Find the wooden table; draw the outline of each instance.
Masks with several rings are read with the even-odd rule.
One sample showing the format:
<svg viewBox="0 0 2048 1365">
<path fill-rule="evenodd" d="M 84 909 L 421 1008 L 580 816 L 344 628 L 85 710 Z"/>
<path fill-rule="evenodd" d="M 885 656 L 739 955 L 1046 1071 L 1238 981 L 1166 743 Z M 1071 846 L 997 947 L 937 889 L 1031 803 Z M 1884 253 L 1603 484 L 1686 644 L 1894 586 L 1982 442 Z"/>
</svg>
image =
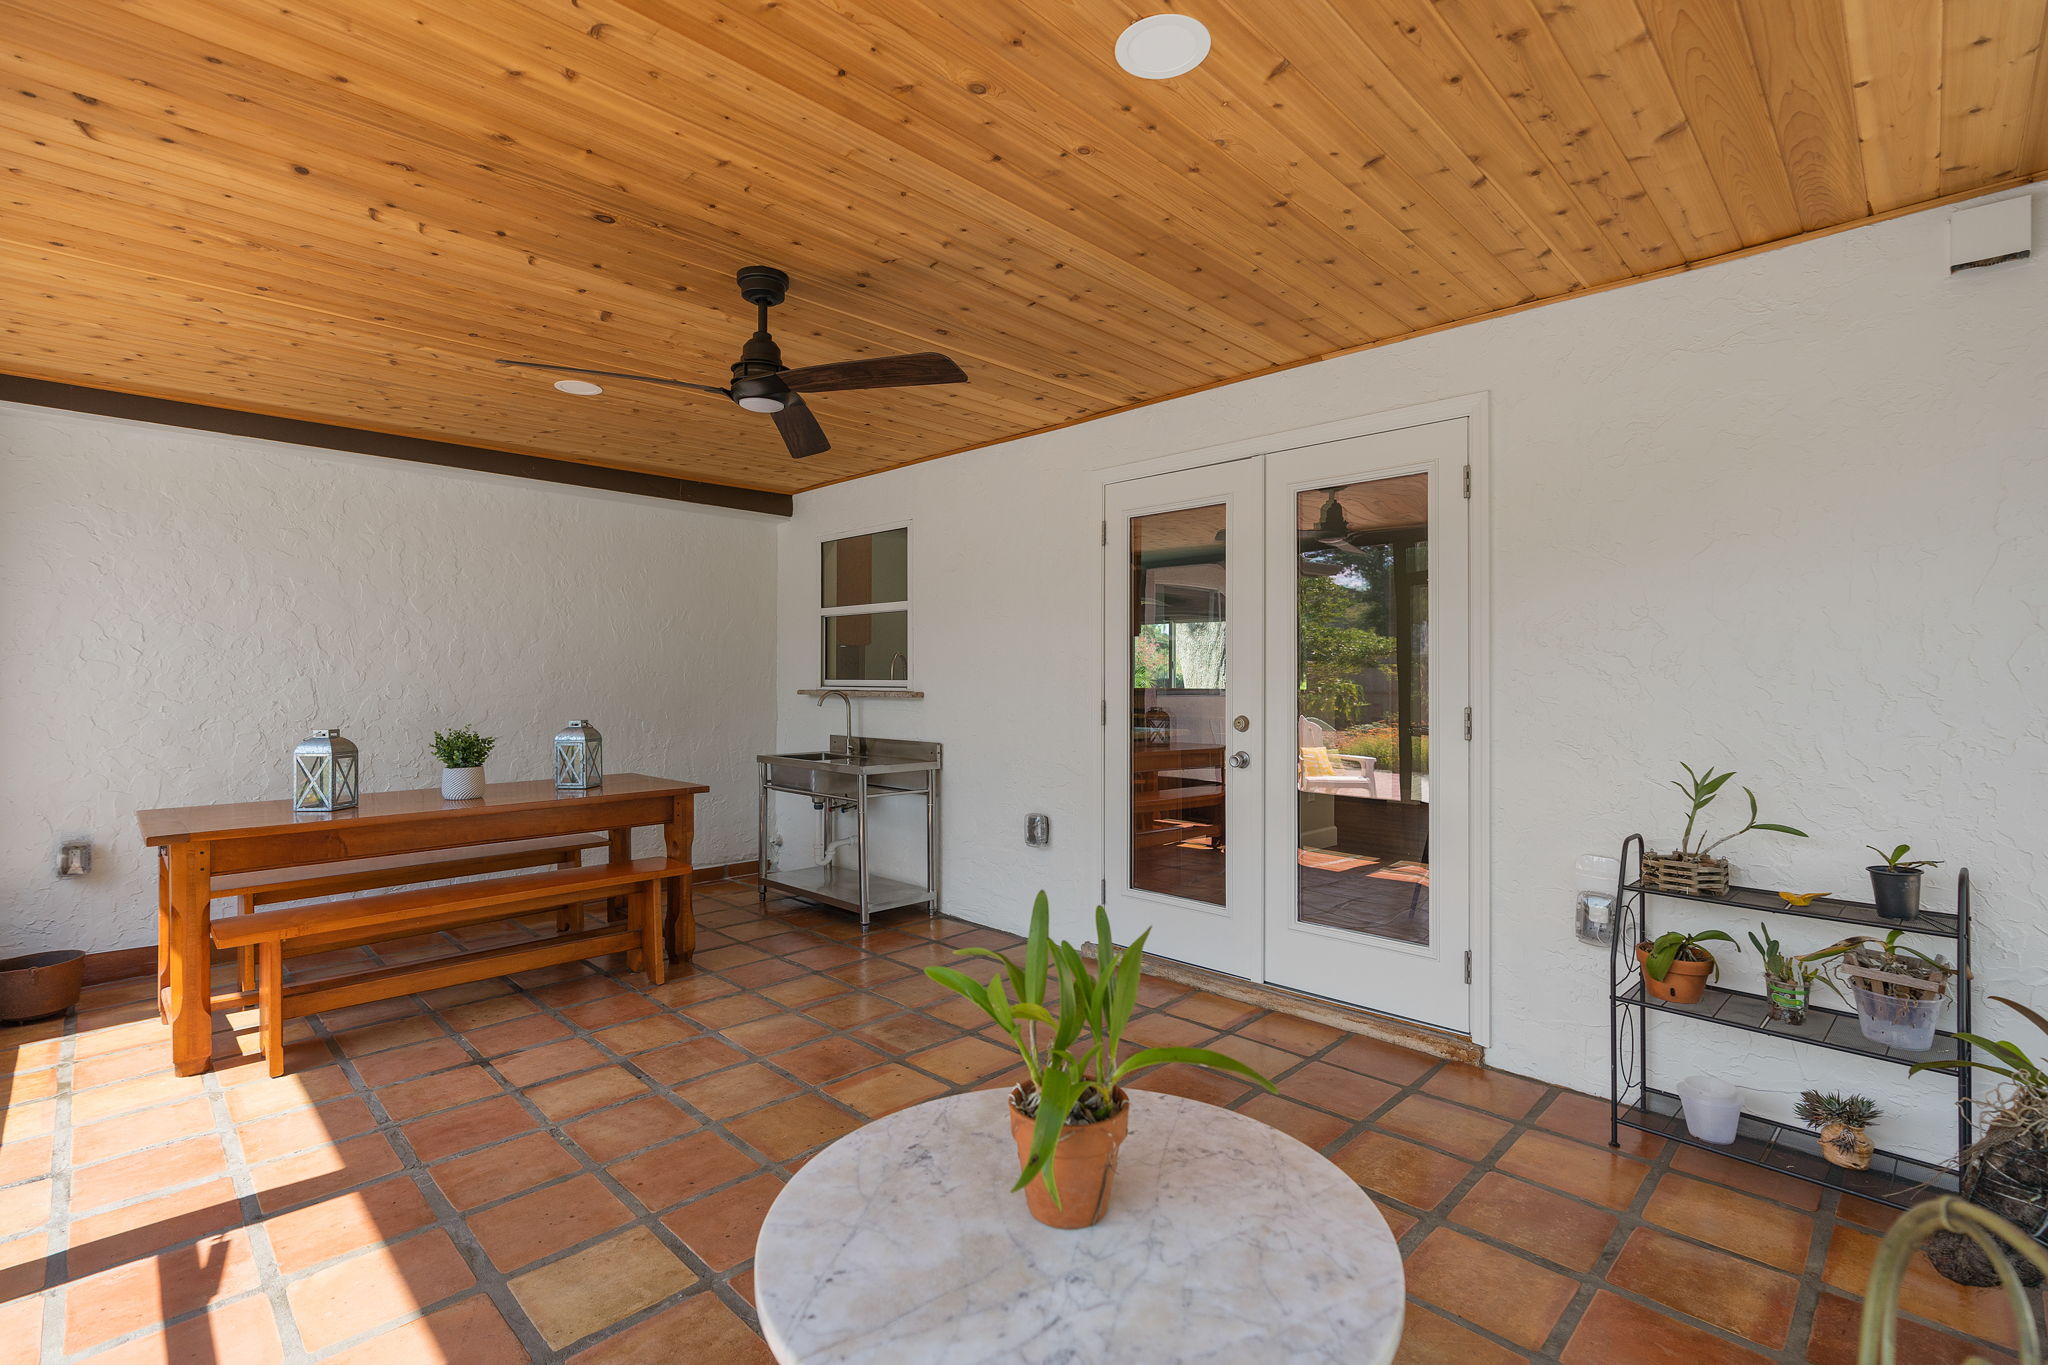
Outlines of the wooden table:
<svg viewBox="0 0 2048 1365">
<path fill-rule="evenodd" d="M 668 857 L 688 865 L 693 840 L 694 796 L 710 790 L 704 785 L 629 773 L 606 775 L 602 788 L 558 791 L 550 780 L 488 784 L 479 800 L 445 801 L 437 788 L 364 794 L 355 809 L 299 814 L 287 800 L 162 809 L 137 814 L 144 842 L 159 850 L 160 1005 L 172 1031 L 173 1062 L 178 1075 L 198 1074 L 208 1066 L 212 1043 L 211 951 L 208 930 L 213 876 L 596 831 L 607 834 L 613 861 L 628 857 L 634 827 L 662 826 Z M 691 879 L 686 873 L 666 883 L 670 953 L 685 951 L 693 932 Z"/>
<path fill-rule="evenodd" d="M 761 1228 L 755 1254 L 756 1295 L 763 1336 L 781 1365 L 949 1365 L 961 1361 L 1057 1360 L 1073 1365 L 1274 1365 L 1387 1365 L 1400 1344 L 1405 1276 L 1396 1242 L 1370 1198 L 1342 1170 L 1297 1140 L 1247 1116 L 1168 1094 L 1137 1090 L 1108 1213 L 1094 1227 L 1073 1231 L 1048 1228 L 1030 1218 L 1023 1194 L 1009 1192 L 1018 1167 L 1003 1091 L 988 1090 L 934 1100 L 880 1119 L 840 1139 L 806 1163 L 779 1193 Z"/>
</svg>

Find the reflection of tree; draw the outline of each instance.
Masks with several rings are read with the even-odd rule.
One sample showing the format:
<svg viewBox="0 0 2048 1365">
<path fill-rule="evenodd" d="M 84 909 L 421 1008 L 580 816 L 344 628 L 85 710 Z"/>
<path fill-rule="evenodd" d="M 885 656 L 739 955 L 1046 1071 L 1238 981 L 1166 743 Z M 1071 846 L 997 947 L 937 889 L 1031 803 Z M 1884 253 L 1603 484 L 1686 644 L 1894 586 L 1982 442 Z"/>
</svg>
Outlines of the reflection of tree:
<svg viewBox="0 0 2048 1365">
<path fill-rule="evenodd" d="M 1164 623 L 1141 625 L 1133 643 L 1133 688 L 1222 689 L 1225 685 L 1226 624 L 1218 619 Z"/>
<path fill-rule="evenodd" d="M 1298 581 L 1297 613 L 1301 676 L 1300 711 L 1342 728 L 1357 723 L 1362 696 L 1359 680 L 1369 669 L 1392 673 L 1396 640 L 1370 627 L 1386 623 L 1385 591 L 1375 591 L 1375 577 L 1383 589 L 1387 568 L 1386 557 L 1376 553 L 1381 547 L 1369 547 L 1366 554 L 1345 554 L 1333 550 L 1314 553 L 1317 563 L 1341 566 L 1339 576 L 1303 575 Z"/>
</svg>

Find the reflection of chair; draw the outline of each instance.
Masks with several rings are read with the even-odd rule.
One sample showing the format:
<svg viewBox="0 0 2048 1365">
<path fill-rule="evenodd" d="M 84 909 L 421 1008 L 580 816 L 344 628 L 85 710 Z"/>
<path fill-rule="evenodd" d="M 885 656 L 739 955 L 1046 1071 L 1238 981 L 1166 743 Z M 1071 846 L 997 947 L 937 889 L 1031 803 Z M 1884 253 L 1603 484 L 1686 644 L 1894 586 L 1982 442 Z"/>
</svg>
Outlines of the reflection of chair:
<svg viewBox="0 0 2048 1365">
<path fill-rule="evenodd" d="M 1335 753 L 1330 747 L 1333 730 L 1312 717 L 1302 716 L 1298 718 L 1297 786 L 1299 791 L 1340 795 L 1373 797 L 1376 760 L 1371 757 Z"/>
</svg>

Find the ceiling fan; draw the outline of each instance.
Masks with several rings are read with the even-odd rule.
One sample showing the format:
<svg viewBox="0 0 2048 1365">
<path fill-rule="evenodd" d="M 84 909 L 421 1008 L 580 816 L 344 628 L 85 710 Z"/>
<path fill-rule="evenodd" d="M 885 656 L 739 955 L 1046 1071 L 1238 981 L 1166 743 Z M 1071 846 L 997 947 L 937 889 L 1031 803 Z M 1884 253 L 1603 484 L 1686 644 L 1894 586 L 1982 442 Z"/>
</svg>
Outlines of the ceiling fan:
<svg viewBox="0 0 2048 1365">
<path fill-rule="evenodd" d="M 831 447 L 817 420 L 803 400 L 806 393 L 966 382 L 968 377 L 950 357 L 934 352 L 895 355 L 795 368 L 784 367 L 779 348 L 768 330 L 768 309 L 784 301 L 790 278 L 780 269 L 758 265 L 743 268 L 736 273 L 741 296 L 758 308 L 757 330 L 744 345 L 739 359 L 731 367 L 731 387 L 719 387 L 658 377 L 502 359 L 500 365 L 664 385 L 726 397 L 747 411 L 770 414 L 792 457 L 802 458 L 822 453 Z"/>
</svg>

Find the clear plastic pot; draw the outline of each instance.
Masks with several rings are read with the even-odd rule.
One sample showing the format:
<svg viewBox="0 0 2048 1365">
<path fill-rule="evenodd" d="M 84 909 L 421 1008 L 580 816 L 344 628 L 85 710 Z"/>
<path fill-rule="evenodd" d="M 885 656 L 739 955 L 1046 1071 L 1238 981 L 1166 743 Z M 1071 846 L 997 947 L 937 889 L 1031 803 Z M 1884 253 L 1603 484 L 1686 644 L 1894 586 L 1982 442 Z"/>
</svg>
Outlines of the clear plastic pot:
<svg viewBox="0 0 2048 1365">
<path fill-rule="evenodd" d="M 1873 1043 L 1908 1051 L 1925 1051 L 1933 1046 L 1942 1004 L 1940 997 L 1914 998 L 1887 995 L 1872 991 L 1859 982 L 1852 981 L 1853 998 L 1860 1029 L 1865 1039 Z"/>
<path fill-rule="evenodd" d="M 1740 1094 L 1733 1086 L 1716 1078 L 1695 1075 L 1686 1078 L 1676 1087 L 1689 1133 L 1699 1141 L 1719 1145 L 1731 1143 L 1735 1139 L 1741 1112 Z"/>
</svg>

